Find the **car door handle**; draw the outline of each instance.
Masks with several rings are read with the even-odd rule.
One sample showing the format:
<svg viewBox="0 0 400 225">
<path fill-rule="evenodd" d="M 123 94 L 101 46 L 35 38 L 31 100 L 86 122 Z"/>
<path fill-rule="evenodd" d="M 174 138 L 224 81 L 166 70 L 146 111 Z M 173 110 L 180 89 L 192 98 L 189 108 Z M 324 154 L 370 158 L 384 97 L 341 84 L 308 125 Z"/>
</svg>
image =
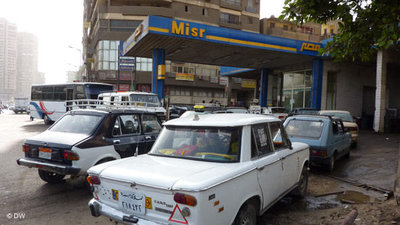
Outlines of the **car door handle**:
<svg viewBox="0 0 400 225">
<path fill-rule="evenodd" d="M 285 157 L 280 158 L 280 160 L 282 160 L 286 159 L 286 155 Z"/>
<path fill-rule="evenodd" d="M 151 140 L 153 138 L 150 136 L 145 136 L 145 140 L 148 141 L 146 140 Z"/>
<path fill-rule="evenodd" d="M 113 144 L 120 144 L 120 140 L 113 140 Z"/>
<path fill-rule="evenodd" d="M 261 171 L 267 166 L 263 166 L 261 167 L 257 167 L 257 170 Z"/>
</svg>

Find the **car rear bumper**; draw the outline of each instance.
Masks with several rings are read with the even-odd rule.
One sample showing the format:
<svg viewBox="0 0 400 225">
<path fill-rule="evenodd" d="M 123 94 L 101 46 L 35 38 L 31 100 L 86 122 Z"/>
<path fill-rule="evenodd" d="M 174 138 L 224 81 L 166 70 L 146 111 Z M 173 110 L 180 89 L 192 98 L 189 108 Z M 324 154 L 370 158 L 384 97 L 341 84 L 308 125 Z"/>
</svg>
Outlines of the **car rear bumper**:
<svg viewBox="0 0 400 225">
<path fill-rule="evenodd" d="M 330 161 L 329 157 L 325 157 L 315 156 L 310 155 L 310 161 L 313 163 L 319 164 L 323 164 L 325 165 L 329 164 L 329 159 Z"/>
<path fill-rule="evenodd" d="M 17 164 L 22 166 L 26 166 L 31 168 L 34 167 L 43 170 L 60 174 L 67 175 L 74 175 L 79 173 L 81 169 L 66 165 L 62 165 L 50 162 L 43 161 L 38 159 L 33 159 L 21 158 L 17 160 Z"/>
<path fill-rule="evenodd" d="M 97 217 L 101 215 L 103 215 L 115 221 L 124 223 L 142 225 L 166 225 L 169 223 L 158 223 L 150 221 L 134 216 L 127 214 L 115 209 L 100 202 L 95 199 L 91 199 L 88 204 L 89 207 L 91 212 L 92 216 Z"/>
</svg>

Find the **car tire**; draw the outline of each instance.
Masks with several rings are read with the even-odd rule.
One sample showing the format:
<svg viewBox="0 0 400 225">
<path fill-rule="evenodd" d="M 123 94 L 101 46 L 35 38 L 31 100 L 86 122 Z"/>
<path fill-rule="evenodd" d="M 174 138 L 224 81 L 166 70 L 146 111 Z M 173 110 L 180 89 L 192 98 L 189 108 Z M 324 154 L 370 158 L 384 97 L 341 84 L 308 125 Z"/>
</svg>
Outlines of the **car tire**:
<svg viewBox="0 0 400 225">
<path fill-rule="evenodd" d="M 52 172 L 50 172 L 39 169 L 38 172 L 41 179 L 46 182 L 52 184 L 54 184 L 62 182 L 65 176 L 66 175 L 59 174 Z"/>
<path fill-rule="evenodd" d="M 349 147 L 348 151 L 344 156 L 344 158 L 348 158 L 346 159 L 350 158 L 351 150 Z"/>
<path fill-rule="evenodd" d="M 256 225 L 257 223 L 257 213 L 256 208 L 253 204 L 245 203 L 240 209 L 234 220 L 233 225 Z"/>
<path fill-rule="evenodd" d="M 329 159 L 328 168 L 329 172 L 333 172 L 335 165 L 335 157 L 336 159 L 335 155 L 332 155 Z"/>
<path fill-rule="evenodd" d="M 298 184 L 298 186 L 294 189 L 292 193 L 296 196 L 301 198 L 305 197 L 307 193 L 308 181 L 308 170 L 306 164 L 303 168 Z"/>
<path fill-rule="evenodd" d="M 50 125 L 51 123 L 51 121 L 47 114 L 44 114 L 43 118 L 45 126 L 46 125 Z"/>
</svg>

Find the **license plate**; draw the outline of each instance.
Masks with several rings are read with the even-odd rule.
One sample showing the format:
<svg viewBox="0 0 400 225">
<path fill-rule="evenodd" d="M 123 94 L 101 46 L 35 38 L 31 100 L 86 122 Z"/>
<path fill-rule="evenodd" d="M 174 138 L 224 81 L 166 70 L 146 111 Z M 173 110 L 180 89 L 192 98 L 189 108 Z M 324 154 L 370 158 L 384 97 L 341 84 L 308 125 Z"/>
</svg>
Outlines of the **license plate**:
<svg viewBox="0 0 400 225">
<path fill-rule="evenodd" d="M 52 150 L 48 148 L 39 148 L 39 158 L 47 159 L 51 159 L 52 154 Z"/>
<path fill-rule="evenodd" d="M 145 197 L 143 194 L 135 192 L 127 191 L 120 191 L 119 194 L 119 203 L 123 210 L 128 213 L 133 214 L 139 214 L 144 215 L 145 213 Z"/>
</svg>

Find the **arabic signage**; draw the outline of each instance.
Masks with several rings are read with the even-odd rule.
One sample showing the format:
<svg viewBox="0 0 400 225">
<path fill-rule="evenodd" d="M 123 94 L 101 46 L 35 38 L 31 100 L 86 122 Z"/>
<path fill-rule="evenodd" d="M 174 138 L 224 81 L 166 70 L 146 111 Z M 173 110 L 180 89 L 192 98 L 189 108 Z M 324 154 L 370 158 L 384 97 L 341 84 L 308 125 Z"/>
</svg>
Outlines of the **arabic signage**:
<svg viewBox="0 0 400 225">
<path fill-rule="evenodd" d="M 244 88 L 250 88 L 255 89 L 256 87 L 256 82 L 255 80 L 247 79 L 242 79 L 241 83 L 241 87 Z"/>
<path fill-rule="evenodd" d="M 220 85 L 227 85 L 228 83 L 228 78 L 226 77 L 220 77 L 219 82 Z"/>
<path fill-rule="evenodd" d="M 176 80 L 192 81 L 194 81 L 194 74 L 182 73 L 176 73 Z"/>
</svg>

